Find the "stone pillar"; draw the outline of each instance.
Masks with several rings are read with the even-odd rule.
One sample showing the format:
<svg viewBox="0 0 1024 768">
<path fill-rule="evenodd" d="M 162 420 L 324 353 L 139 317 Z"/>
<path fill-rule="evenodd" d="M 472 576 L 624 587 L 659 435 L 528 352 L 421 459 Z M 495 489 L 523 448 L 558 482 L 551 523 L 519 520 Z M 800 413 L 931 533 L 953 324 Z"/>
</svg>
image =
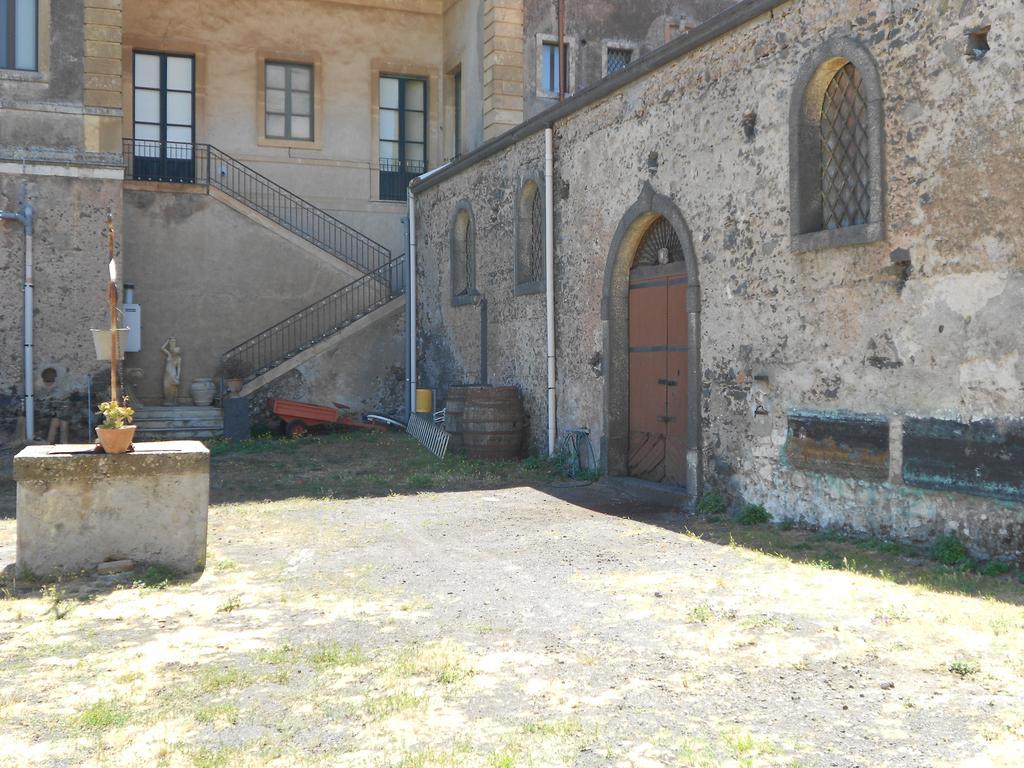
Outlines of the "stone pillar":
<svg viewBox="0 0 1024 768">
<path fill-rule="evenodd" d="M 122 113 L 123 109 L 122 82 L 122 0 L 84 0 L 84 52 L 84 103 L 85 113 L 84 122 L 85 150 L 92 153 L 120 154 L 122 150 Z"/>
<path fill-rule="evenodd" d="M 113 455 L 97 453 L 92 445 L 31 446 L 14 458 L 14 474 L 17 485 L 17 572 L 23 576 L 50 577 L 76 574 L 112 560 L 131 560 L 138 564 L 160 565 L 182 574 L 200 571 L 205 567 L 209 492 L 209 451 L 198 441 L 136 443 L 132 453 Z"/>
<path fill-rule="evenodd" d="M 516 126 L 523 121 L 524 107 L 524 9 L 522 0 L 484 0 L 483 110 L 484 140 L 490 139 Z"/>
</svg>

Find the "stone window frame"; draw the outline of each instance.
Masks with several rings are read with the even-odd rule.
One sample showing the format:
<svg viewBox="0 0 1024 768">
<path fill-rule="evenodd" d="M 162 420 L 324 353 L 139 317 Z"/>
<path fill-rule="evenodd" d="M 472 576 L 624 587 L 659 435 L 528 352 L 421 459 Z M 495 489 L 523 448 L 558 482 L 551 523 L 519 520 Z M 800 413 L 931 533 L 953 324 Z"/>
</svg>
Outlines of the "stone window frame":
<svg viewBox="0 0 1024 768">
<path fill-rule="evenodd" d="M 626 50 L 630 51 L 632 55 L 629 63 L 627 69 L 634 64 L 640 57 L 640 46 L 634 42 L 618 39 L 610 39 L 602 41 L 601 76 L 603 78 L 609 76 L 608 70 L 608 58 L 609 50 Z"/>
<path fill-rule="evenodd" d="M 475 219 L 471 204 L 468 200 L 462 200 L 456 204 L 449 220 L 449 254 L 451 302 L 453 306 L 475 305 L 480 295 L 476 288 L 477 267 L 476 252 L 476 236 Z M 464 291 L 456 293 L 455 275 L 462 269 L 463 262 L 468 276 L 468 285 Z M 465 236 L 461 238 L 459 233 L 460 219 L 464 213 L 466 217 Z"/>
<path fill-rule="evenodd" d="M 529 222 L 524 215 L 524 196 L 530 184 L 536 187 L 535 195 L 540 196 L 542 201 L 546 198 L 543 174 L 535 170 L 522 176 L 519 182 L 513 219 L 514 264 L 513 268 L 514 282 L 513 294 L 517 296 L 544 293 L 546 289 L 546 258 L 541 259 L 539 273 L 530 280 L 528 275 L 520 274 L 525 248 L 533 238 L 533 228 L 538 225 L 542 230 L 545 226 L 545 219 L 533 223 L 531 214 Z M 532 199 L 530 212 L 532 215 Z"/>
<path fill-rule="evenodd" d="M 50 33 L 51 21 L 51 0 L 36 0 L 36 65 L 34 69 L 10 69 L 0 68 L 0 81 L 17 81 L 41 83 L 49 83 L 50 76 L 51 37 Z"/>
<path fill-rule="evenodd" d="M 829 40 L 813 52 L 801 66 L 792 91 L 789 122 L 791 247 L 795 253 L 874 243 L 885 239 L 885 208 L 884 95 L 876 62 L 866 47 L 854 38 L 840 37 Z M 821 107 L 826 89 L 837 71 L 850 62 L 859 72 L 866 92 L 868 148 L 870 169 L 868 186 L 870 205 L 868 220 L 863 224 L 830 230 L 822 230 L 820 122 Z"/>
<path fill-rule="evenodd" d="M 559 95 L 557 91 L 548 91 L 543 88 L 543 47 L 545 43 L 557 45 L 559 40 L 557 34 L 536 33 L 535 62 L 535 91 L 538 98 L 557 99 Z M 567 35 L 562 39 L 567 52 L 565 67 L 566 77 L 565 94 L 568 97 L 576 91 L 576 59 L 578 47 L 578 41 L 576 36 Z"/>
</svg>

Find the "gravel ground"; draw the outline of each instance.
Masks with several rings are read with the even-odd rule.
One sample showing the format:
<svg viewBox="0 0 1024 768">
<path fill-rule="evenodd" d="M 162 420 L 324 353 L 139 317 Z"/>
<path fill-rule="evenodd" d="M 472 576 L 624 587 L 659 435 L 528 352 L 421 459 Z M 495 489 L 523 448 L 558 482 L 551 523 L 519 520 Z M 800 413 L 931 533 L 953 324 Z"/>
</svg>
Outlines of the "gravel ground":
<svg viewBox="0 0 1024 768">
<path fill-rule="evenodd" d="M 234 472 L 257 473 L 251 457 L 214 461 L 214 486 L 228 502 L 211 508 L 209 566 L 200 578 L 163 584 L 159 574 L 93 577 L 42 589 L 9 585 L 0 605 L 0 766 L 69 765 L 191 765 L 490 766 L 1019 766 L 1024 764 L 1024 609 L 1011 602 L 944 593 L 705 540 L 688 531 L 686 517 L 608 485 L 509 487 L 341 499 L 246 500 L 232 485 Z M 0 567 L 14 560 L 15 521 L 0 519 Z"/>
</svg>

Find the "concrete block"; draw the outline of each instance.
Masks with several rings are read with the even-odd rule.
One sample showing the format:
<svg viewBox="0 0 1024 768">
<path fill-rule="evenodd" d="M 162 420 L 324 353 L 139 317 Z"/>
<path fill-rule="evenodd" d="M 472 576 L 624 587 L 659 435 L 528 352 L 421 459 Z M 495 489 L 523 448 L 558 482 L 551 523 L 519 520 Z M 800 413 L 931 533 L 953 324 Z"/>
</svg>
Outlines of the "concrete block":
<svg viewBox="0 0 1024 768">
<path fill-rule="evenodd" d="M 14 458 L 14 474 L 17 485 L 17 573 L 45 577 L 77 573 L 116 559 L 164 566 L 178 573 L 192 573 L 205 567 L 209 494 L 209 451 L 198 441 L 137 443 L 133 453 L 118 455 L 98 454 L 91 445 L 29 446 Z"/>
</svg>

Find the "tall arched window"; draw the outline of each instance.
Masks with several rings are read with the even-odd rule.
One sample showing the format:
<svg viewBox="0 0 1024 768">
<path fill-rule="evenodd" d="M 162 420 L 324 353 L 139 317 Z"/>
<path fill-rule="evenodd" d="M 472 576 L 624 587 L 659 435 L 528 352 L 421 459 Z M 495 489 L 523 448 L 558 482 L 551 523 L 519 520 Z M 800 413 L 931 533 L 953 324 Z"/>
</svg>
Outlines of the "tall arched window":
<svg viewBox="0 0 1024 768">
<path fill-rule="evenodd" d="M 476 268 L 475 261 L 475 236 L 472 211 L 468 202 L 462 202 L 456 208 L 450 221 L 450 255 L 452 298 L 455 305 L 472 303 L 477 295 L 475 287 Z"/>
<path fill-rule="evenodd" d="M 514 224 L 515 254 L 514 286 L 516 294 L 538 293 L 544 290 L 545 266 L 545 229 L 544 198 L 539 175 L 532 175 L 524 180 L 517 201 L 516 216 Z"/>
<path fill-rule="evenodd" d="M 795 86 L 791 108 L 790 154 L 791 166 L 791 232 L 794 250 L 802 251 L 874 242 L 884 238 L 884 149 L 883 103 L 880 80 L 872 58 L 861 44 L 847 37 L 829 41 L 803 66 Z"/>
</svg>

